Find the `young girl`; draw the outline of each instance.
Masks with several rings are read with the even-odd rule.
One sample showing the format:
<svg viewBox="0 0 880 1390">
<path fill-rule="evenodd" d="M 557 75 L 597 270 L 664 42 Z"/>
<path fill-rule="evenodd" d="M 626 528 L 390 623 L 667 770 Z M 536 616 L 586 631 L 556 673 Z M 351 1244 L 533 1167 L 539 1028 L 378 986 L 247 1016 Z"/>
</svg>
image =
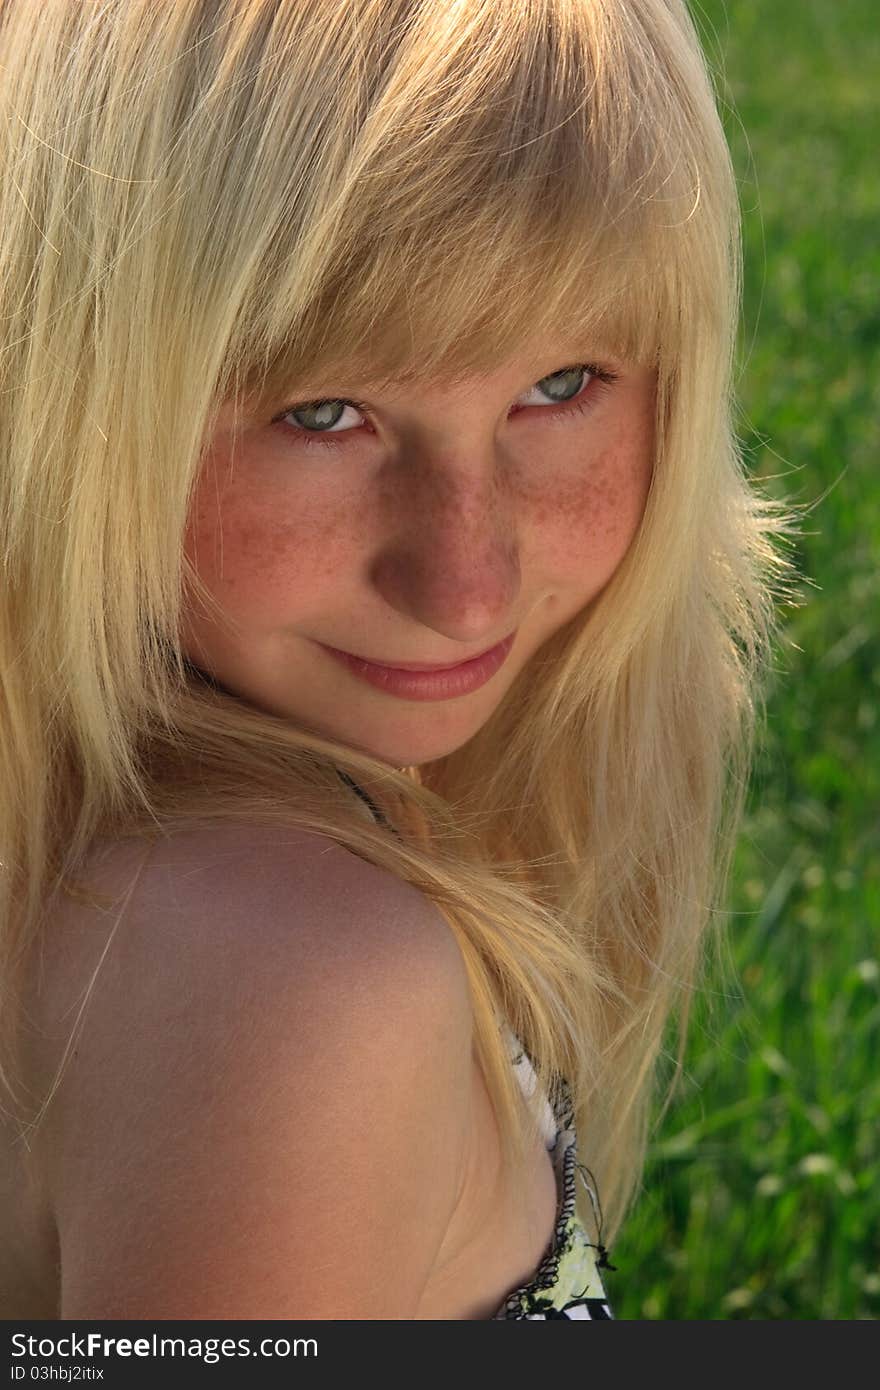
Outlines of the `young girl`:
<svg viewBox="0 0 880 1390">
<path fill-rule="evenodd" d="M 0 1311 L 8 1318 L 609 1318 L 608 1251 L 640 1177 L 656 1059 L 674 1017 L 682 1037 L 706 928 L 720 910 L 746 784 L 755 717 L 789 565 L 776 548 L 792 517 L 747 482 L 732 432 L 731 380 L 739 297 L 736 183 L 698 41 L 682 0 L 108 0 L 100 6 L 3 0 L 0 193 L 0 921 L 4 1114 L 0 1160 Z"/>
</svg>

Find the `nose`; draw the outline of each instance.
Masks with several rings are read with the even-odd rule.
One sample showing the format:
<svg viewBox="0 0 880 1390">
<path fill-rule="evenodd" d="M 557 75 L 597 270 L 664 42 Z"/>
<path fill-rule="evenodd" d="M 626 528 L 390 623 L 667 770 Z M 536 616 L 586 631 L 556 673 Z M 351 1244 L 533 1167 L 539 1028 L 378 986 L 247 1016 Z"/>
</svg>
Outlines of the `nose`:
<svg viewBox="0 0 880 1390">
<path fill-rule="evenodd" d="M 423 452 L 418 459 L 402 457 L 385 500 L 388 539 L 373 560 L 371 579 L 382 596 L 394 609 L 452 639 L 472 646 L 483 639 L 499 641 L 516 622 L 521 576 L 515 508 L 508 489 L 500 482 L 504 469 L 493 461 L 465 462 L 453 456 L 426 458 Z"/>
</svg>

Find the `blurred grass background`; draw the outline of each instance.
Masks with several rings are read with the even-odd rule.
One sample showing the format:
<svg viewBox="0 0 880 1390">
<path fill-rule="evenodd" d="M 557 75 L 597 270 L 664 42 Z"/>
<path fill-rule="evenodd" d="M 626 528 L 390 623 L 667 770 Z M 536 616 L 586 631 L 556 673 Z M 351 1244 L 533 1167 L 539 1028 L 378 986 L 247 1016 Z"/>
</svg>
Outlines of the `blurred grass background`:
<svg viewBox="0 0 880 1390">
<path fill-rule="evenodd" d="M 803 577 L 799 609 L 787 609 L 730 895 L 727 925 L 736 978 L 707 975 L 695 1013 L 682 1083 L 654 1139 L 641 1197 L 613 1250 L 609 1289 L 620 1319 L 876 1319 L 880 1313 L 880 562 L 880 159 L 880 13 L 874 0 L 691 0 L 713 73 L 740 186 L 745 252 L 744 319 L 739 360 L 740 433 L 750 470 L 770 494 L 816 503 L 790 553 Z"/>
</svg>

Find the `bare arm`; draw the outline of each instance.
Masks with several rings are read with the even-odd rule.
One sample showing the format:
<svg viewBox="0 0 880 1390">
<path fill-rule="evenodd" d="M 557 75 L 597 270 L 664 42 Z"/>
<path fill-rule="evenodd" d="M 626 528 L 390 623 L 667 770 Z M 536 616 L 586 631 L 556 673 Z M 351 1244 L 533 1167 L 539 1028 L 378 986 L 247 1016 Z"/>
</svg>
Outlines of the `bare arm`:
<svg viewBox="0 0 880 1390">
<path fill-rule="evenodd" d="M 60 1229 L 63 1319 L 412 1318 L 457 1202 L 465 1164 L 470 1112 L 471 1014 L 463 962 L 448 925 L 417 891 L 316 835 L 225 830 L 187 837 L 188 868 L 160 859 L 145 872 L 99 976 L 76 1057 L 59 1090 L 50 1178 Z"/>
</svg>

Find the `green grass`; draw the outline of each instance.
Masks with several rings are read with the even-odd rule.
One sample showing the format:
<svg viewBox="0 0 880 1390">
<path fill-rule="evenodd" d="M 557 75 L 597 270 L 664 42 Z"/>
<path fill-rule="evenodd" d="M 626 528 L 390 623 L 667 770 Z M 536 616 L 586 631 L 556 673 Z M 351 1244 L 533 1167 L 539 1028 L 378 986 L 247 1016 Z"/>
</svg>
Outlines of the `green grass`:
<svg viewBox="0 0 880 1390">
<path fill-rule="evenodd" d="M 737 979 L 707 978 L 689 1042 L 684 1080 L 653 1142 L 642 1195 L 612 1254 L 609 1286 L 619 1318 L 875 1319 L 880 1313 L 880 461 L 880 162 L 877 158 L 880 33 L 874 0 L 702 0 L 692 6 L 714 71 L 741 191 L 746 265 L 740 384 L 740 432 L 751 472 L 771 494 L 814 504 L 792 554 L 802 575 L 802 607 L 787 611 L 731 891 L 728 932 Z"/>
</svg>

